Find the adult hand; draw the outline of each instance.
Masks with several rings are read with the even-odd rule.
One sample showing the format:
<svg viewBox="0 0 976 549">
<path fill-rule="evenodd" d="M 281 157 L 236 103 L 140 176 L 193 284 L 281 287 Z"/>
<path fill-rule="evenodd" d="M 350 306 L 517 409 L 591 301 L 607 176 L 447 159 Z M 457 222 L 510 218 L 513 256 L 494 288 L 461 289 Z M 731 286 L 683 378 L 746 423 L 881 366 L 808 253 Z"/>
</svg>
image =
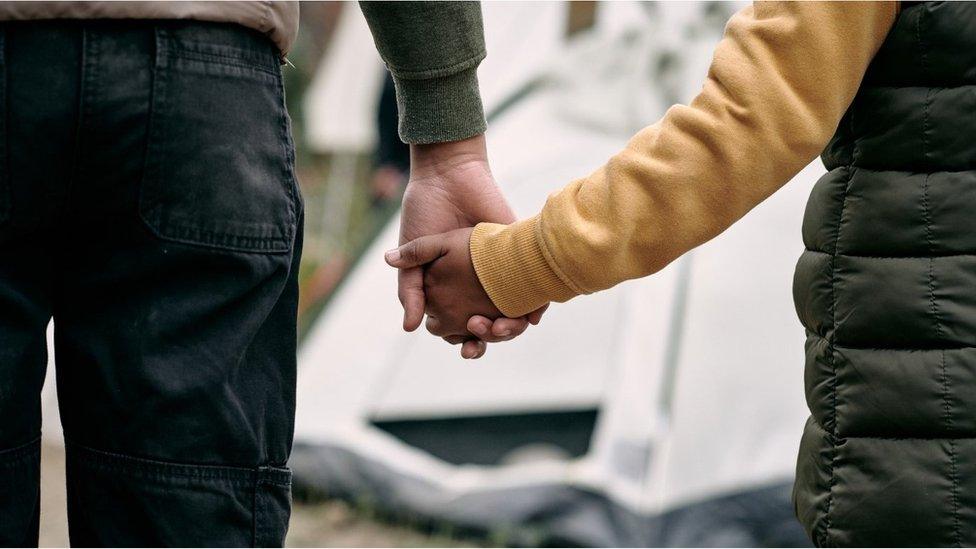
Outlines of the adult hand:
<svg viewBox="0 0 976 549">
<path fill-rule="evenodd" d="M 411 162 L 410 178 L 404 195 L 400 231 L 400 245 L 420 237 L 473 226 L 480 222 L 511 223 L 517 219 L 494 180 L 489 167 L 484 136 L 479 135 L 462 141 L 410 146 Z M 465 342 L 461 354 L 483 354 L 485 342 L 501 341 L 515 337 L 525 330 L 530 320 L 537 324 L 541 317 L 541 309 L 525 318 L 515 319 L 501 318 L 493 321 L 485 317 L 473 317 L 469 322 L 469 330 L 481 340 Z M 404 309 L 403 328 L 408 331 L 416 330 L 423 320 L 425 305 L 422 267 L 399 270 L 398 295 Z"/>
</svg>

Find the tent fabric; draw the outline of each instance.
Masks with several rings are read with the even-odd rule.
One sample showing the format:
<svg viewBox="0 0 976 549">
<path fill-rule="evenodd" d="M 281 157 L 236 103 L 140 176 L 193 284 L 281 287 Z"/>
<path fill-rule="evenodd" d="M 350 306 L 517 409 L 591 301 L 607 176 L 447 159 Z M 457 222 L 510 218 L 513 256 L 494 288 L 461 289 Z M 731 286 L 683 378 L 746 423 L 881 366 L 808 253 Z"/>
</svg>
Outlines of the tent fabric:
<svg viewBox="0 0 976 549">
<path fill-rule="evenodd" d="M 327 486 L 329 495 L 360 503 L 364 500 L 382 502 L 383 508 L 405 517 L 422 517 L 449 524 L 458 532 L 490 537 L 511 546 L 670 547 L 804 547 L 810 545 L 789 504 L 791 483 L 782 481 L 683 505 L 658 515 L 640 514 L 585 486 L 554 482 L 527 483 L 519 486 L 452 492 L 432 482 L 391 469 L 383 461 L 368 459 L 344 446 L 317 446 L 298 443 L 290 463 L 296 472 L 293 482 L 307 490 L 317 486 Z M 370 487 L 369 496 L 364 496 L 364 486 Z"/>
</svg>

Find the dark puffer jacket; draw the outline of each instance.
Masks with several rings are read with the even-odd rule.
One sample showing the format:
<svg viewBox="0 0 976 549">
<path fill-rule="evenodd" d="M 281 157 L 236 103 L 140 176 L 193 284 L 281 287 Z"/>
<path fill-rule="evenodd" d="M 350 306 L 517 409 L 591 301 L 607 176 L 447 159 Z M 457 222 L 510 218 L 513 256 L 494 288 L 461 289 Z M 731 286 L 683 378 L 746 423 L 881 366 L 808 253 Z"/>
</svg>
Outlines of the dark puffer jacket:
<svg viewBox="0 0 976 549">
<path fill-rule="evenodd" d="M 976 3 L 907 4 L 868 70 L 860 90 L 822 157 L 829 171 L 814 187 L 803 223 L 804 252 L 799 261 L 794 282 L 795 305 L 807 331 L 805 393 L 811 413 L 801 441 L 794 494 L 796 513 L 817 545 L 955 546 L 976 544 Z"/>
</svg>

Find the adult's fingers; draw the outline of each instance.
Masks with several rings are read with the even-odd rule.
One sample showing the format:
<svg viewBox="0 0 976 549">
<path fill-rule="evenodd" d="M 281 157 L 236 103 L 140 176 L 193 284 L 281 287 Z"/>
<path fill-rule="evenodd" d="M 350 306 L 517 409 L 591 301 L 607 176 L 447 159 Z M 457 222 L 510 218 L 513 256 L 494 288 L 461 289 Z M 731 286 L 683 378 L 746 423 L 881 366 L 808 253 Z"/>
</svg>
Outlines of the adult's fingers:
<svg viewBox="0 0 976 549">
<path fill-rule="evenodd" d="M 444 244 L 444 238 L 439 235 L 432 235 L 417 238 L 385 253 L 385 260 L 390 266 L 401 269 L 405 269 L 422 266 L 442 256 L 446 251 Z"/>
<path fill-rule="evenodd" d="M 478 339 L 469 339 L 462 344 L 461 353 L 462 358 L 467 359 L 477 359 L 483 357 L 487 349 L 487 343 Z"/>
<path fill-rule="evenodd" d="M 541 321 L 543 315 L 549 307 L 549 304 L 547 304 L 528 314 L 526 317 L 529 323 L 533 325 L 538 325 Z"/>
<path fill-rule="evenodd" d="M 423 320 L 425 308 L 425 296 L 423 284 L 423 269 L 418 267 L 407 269 L 398 270 L 398 297 L 404 310 L 403 327 L 405 331 L 412 332 L 418 328 Z"/>
</svg>

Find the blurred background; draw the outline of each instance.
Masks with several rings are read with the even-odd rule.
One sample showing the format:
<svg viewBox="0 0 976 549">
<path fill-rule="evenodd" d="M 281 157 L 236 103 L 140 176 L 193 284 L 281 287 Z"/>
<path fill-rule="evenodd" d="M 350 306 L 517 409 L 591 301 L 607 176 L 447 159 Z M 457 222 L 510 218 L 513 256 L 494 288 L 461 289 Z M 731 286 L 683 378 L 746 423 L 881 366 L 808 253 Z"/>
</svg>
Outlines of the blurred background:
<svg viewBox="0 0 976 549">
<path fill-rule="evenodd" d="M 455 348 L 425 334 L 403 334 L 394 273 L 382 263 L 382 251 L 395 245 L 399 202 L 408 172 L 407 150 L 397 136 L 393 84 L 375 50 L 365 22 L 355 2 L 302 2 L 300 37 L 283 70 L 298 153 L 298 174 L 306 202 L 306 239 L 301 272 L 299 398 L 293 467 L 296 503 L 288 543 L 293 546 L 497 546 L 501 545 L 646 546 L 796 546 L 808 543 L 793 516 L 789 495 L 800 433 L 806 414 L 802 392 L 803 332 L 791 305 L 792 270 L 802 248 L 799 225 L 806 196 L 823 169 L 818 161 L 732 229 L 650 278 L 552 307 L 543 322 L 515 342 L 493 346 L 480 362 L 461 361 Z M 549 193 L 599 167 L 639 129 L 656 121 L 671 104 L 689 101 L 700 88 L 727 19 L 744 4 L 728 2 L 579 2 L 484 2 L 488 57 L 478 71 L 489 122 L 488 142 L 493 171 L 520 217 L 538 212 Z M 42 545 L 65 545 L 63 460 L 53 384 L 46 386 Z"/>
</svg>

